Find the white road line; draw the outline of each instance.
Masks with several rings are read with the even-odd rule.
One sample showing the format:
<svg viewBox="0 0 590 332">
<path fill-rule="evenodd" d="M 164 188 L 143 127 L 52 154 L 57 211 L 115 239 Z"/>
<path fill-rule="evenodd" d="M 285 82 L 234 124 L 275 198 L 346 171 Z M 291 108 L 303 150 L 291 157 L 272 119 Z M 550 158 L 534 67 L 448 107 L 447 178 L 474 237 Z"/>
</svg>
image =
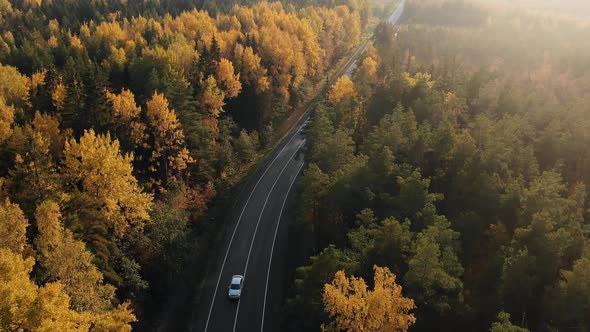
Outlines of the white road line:
<svg viewBox="0 0 590 332">
<path fill-rule="evenodd" d="M 264 323 L 265 313 L 267 294 L 269 279 L 270 274 L 275 243 L 282 216 L 283 211 L 290 192 L 300 172 L 304 165 L 304 163 L 302 163 L 295 175 L 287 191 L 287 193 L 282 204 L 280 212 L 275 230 L 272 244 L 270 254 L 269 264 L 268 267 L 265 287 L 263 307 L 262 315 L 261 328 L 261 332 L 263 332 L 264 328 Z"/>
<path fill-rule="evenodd" d="M 247 257 L 246 263 L 243 275 L 245 282 L 247 282 L 246 280 L 247 271 L 253 245 L 255 241 L 258 228 L 264 212 L 269 199 L 274 189 L 280 178 L 291 161 L 297 154 L 305 142 L 305 138 L 302 143 L 298 147 L 289 160 L 282 169 L 280 173 L 275 180 L 273 184 L 268 192 L 257 222 L 251 242 Z M 241 301 L 238 303 L 234 320 L 233 331 L 235 332 L 239 313 L 240 305 Z"/>
<path fill-rule="evenodd" d="M 254 192 L 263 178 L 278 158 L 284 151 L 291 142 L 298 134 L 294 134 L 268 166 L 260 177 L 249 195 L 247 200 L 241 212 L 237 223 L 234 229 L 226 252 L 224 258 L 215 289 L 213 297 L 210 308 L 208 314 L 206 324 L 204 331 L 207 331 L 210 318 L 215 301 L 217 292 L 220 282 L 226 261 L 235 235 L 238 227 L 241 221 L 243 215 Z M 303 125 L 297 128 L 297 132 Z"/>
<path fill-rule="evenodd" d="M 291 138 L 273 160 L 266 169 L 262 175 L 261 175 L 252 191 L 249 196 L 241 212 L 240 216 L 230 239 L 230 242 L 223 261 L 222 266 L 215 289 L 214 294 L 207 318 L 205 329 L 204 331 L 207 331 L 210 318 L 215 301 L 216 296 L 225 264 L 237 229 L 240 223 L 243 214 L 255 190 L 262 179 L 277 159 L 286 148 L 296 135 L 293 135 Z M 402 0 L 401 6 L 403 12 L 403 6 L 406 2 Z M 296 128 L 297 131 L 301 129 L 304 124 L 303 124 Z M 237 315 L 238 311 L 236 313 L 236 322 L 237 320 Z M 397 17 L 395 24 L 399 19 Z M 235 330 L 235 321 L 234 323 L 234 332 Z M 238 309 L 239 311 L 239 302 L 238 304 Z M 305 114 L 301 117 L 305 116 Z M 294 126 L 292 130 L 295 128 Z"/>
</svg>

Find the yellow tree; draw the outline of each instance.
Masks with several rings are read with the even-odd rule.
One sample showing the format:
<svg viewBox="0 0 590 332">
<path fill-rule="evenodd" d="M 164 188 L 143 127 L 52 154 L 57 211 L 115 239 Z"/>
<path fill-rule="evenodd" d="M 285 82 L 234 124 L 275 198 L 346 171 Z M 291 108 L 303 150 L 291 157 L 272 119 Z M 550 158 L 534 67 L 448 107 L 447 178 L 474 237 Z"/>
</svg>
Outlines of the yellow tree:
<svg viewBox="0 0 590 332">
<path fill-rule="evenodd" d="M 116 130 L 125 132 L 118 135 L 130 135 L 131 140 L 136 146 L 143 142 L 145 131 L 145 125 L 139 120 L 141 109 L 136 103 L 134 94 L 129 90 L 123 89 L 120 94 L 115 94 L 108 91 L 106 93 L 106 97 L 111 103 L 114 125 Z"/>
<path fill-rule="evenodd" d="M 95 313 L 89 317 L 91 317 L 91 323 L 93 328 L 89 331 L 96 332 L 109 332 L 113 331 L 124 332 L 131 332 L 132 330 L 130 323 L 137 321 L 135 316 L 129 307 L 129 303 L 125 303 L 107 312 L 99 313 Z"/>
<path fill-rule="evenodd" d="M 60 82 L 56 85 L 54 89 L 51 93 L 51 96 L 52 102 L 55 108 L 60 111 L 63 111 L 65 104 L 65 99 L 67 95 L 67 90 L 64 84 Z"/>
<path fill-rule="evenodd" d="M 70 309 L 70 299 L 64 290 L 64 286 L 60 283 L 50 283 L 38 289 L 35 301 L 31 306 L 26 324 L 30 330 L 39 331 L 89 331 L 92 323 L 88 320 L 91 316 L 87 314 L 82 314 Z"/>
<path fill-rule="evenodd" d="M 413 300 L 402 296 L 402 287 L 396 284 L 396 276 L 387 269 L 374 266 L 375 275 L 374 280 L 374 290 L 368 290 L 365 281 L 361 278 L 347 278 L 344 271 L 338 271 L 332 283 L 325 285 L 323 298 L 326 312 L 331 316 L 332 322 L 327 326 L 322 325 L 322 331 L 372 331 L 407 331 L 416 321 L 414 315 L 409 313 L 415 306 Z"/>
<path fill-rule="evenodd" d="M 328 101 L 334 105 L 338 104 L 346 98 L 352 98 L 356 93 L 353 83 L 348 76 L 341 76 L 337 81 L 332 87 L 328 95 Z"/>
<path fill-rule="evenodd" d="M 236 45 L 236 57 L 238 57 L 241 64 L 241 77 L 250 85 L 256 87 L 256 92 L 261 93 L 270 88 L 270 83 L 267 75 L 267 71 L 261 64 L 261 58 L 254 52 L 253 48 L 249 46 L 244 48 L 240 45 Z"/>
<path fill-rule="evenodd" d="M 0 248 L 0 330 L 5 331 L 21 331 L 28 327 L 29 313 L 36 299 L 38 287 L 28 278 L 35 261 L 31 258 L 23 259 L 22 255 L 14 252 L 4 247 Z"/>
<path fill-rule="evenodd" d="M 334 122 L 339 125 L 344 126 L 350 129 L 354 129 L 358 130 L 365 124 L 364 111 L 360 104 L 357 92 L 353 83 L 348 76 L 341 76 L 332 87 L 328 95 L 328 103 L 336 109 Z"/>
<path fill-rule="evenodd" d="M 0 94 L 0 144 L 4 143 L 12 134 L 12 125 L 14 121 L 14 108 L 6 104 L 6 100 Z"/>
<path fill-rule="evenodd" d="M 119 95 L 107 91 L 106 94 L 107 97 L 112 104 L 112 108 L 114 117 L 118 118 L 123 122 L 130 122 L 138 119 L 141 111 L 141 108 L 136 104 L 134 94 L 129 90 L 123 89 Z"/>
<path fill-rule="evenodd" d="M 185 146 L 185 136 L 174 110 L 169 109 L 168 101 L 164 95 L 156 92 L 147 104 L 147 112 L 149 131 L 152 137 L 151 146 L 151 153 L 150 160 L 152 164 L 152 169 L 157 175 L 154 181 L 158 186 L 163 181 L 167 182 L 176 180 L 192 161 L 188 151 Z"/>
<path fill-rule="evenodd" d="M 235 74 L 233 64 L 229 60 L 222 58 L 217 65 L 217 80 L 220 84 L 225 94 L 228 98 L 232 98 L 237 97 L 240 92 L 242 88 L 240 81 L 240 74 Z"/>
<path fill-rule="evenodd" d="M 0 94 L 5 98 L 6 104 L 18 107 L 21 107 L 28 103 L 29 99 L 29 93 L 30 81 L 28 77 L 21 75 L 15 67 L 0 65 Z"/>
<path fill-rule="evenodd" d="M 43 114 L 39 112 L 36 112 L 32 122 L 32 127 L 35 134 L 41 136 L 46 140 L 48 145 L 47 147 L 49 154 L 53 157 L 53 161 L 57 163 L 62 159 L 65 141 L 72 135 L 71 129 L 61 130 L 59 127 L 59 122 L 58 117 L 47 114 Z"/>
<path fill-rule="evenodd" d="M 72 233 L 64 228 L 61 221 L 61 213 L 57 203 L 50 201 L 45 201 L 38 206 L 35 216 L 39 233 L 36 243 L 38 251 L 41 256 L 40 260 L 47 273 L 49 281 L 58 281 L 63 284 L 66 292 L 71 298 L 73 309 L 80 312 L 86 311 L 103 312 L 110 309 L 115 289 L 110 285 L 103 283 L 103 276 L 92 262 L 93 256 L 86 248 L 84 243 L 74 239 Z"/>
<path fill-rule="evenodd" d="M 0 202 L 0 248 L 5 248 L 17 253 L 22 253 L 24 249 L 26 240 L 26 229 L 28 226 L 28 222 L 19 206 L 11 203 L 7 198 L 4 202 Z"/>
<path fill-rule="evenodd" d="M 64 174 L 71 185 L 75 188 L 81 188 L 82 192 L 96 199 L 101 205 L 100 211 L 107 222 L 107 226 L 113 230 L 116 236 L 122 237 L 131 226 L 142 230 L 144 224 L 150 220 L 149 213 L 152 206 L 152 195 L 143 192 L 132 173 L 132 166 L 133 156 L 129 154 L 122 155 L 119 148 L 119 142 L 111 139 L 110 135 L 97 135 L 93 130 L 86 131 L 79 141 L 72 139 L 65 144 Z"/>
<path fill-rule="evenodd" d="M 365 73 L 370 79 L 374 81 L 376 79 L 377 75 L 377 68 L 379 64 L 376 60 L 371 57 L 366 57 L 363 61 L 360 67 L 360 68 L 364 74 Z"/>
<path fill-rule="evenodd" d="M 218 118 L 223 111 L 224 102 L 225 96 L 224 92 L 218 86 L 217 82 L 213 76 L 209 76 L 203 83 L 203 92 L 201 98 L 202 107 L 206 111 L 206 115 L 210 116 L 214 118 Z"/>
<path fill-rule="evenodd" d="M 57 118 L 53 116 L 36 112 L 32 123 L 14 127 L 12 136 L 7 142 L 8 146 L 16 155 L 14 167 L 9 171 L 8 186 L 12 197 L 28 215 L 32 215 L 37 204 L 47 198 L 59 199 L 63 191 L 61 177 L 57 170 L 57 164 L 62 160 L 65 140 L 70 134 L 69 130 L 64 131 L 60 130 Z"/>
<path fill-rule="evenodd" d="M 29 278 L 35 261 L 31 258 L 24 259 L 21 255 L 4 248 L 0 248 L 0 331 L 37 331 L 41 332 L 62 331 L 131 331 L 130 323 L 137 320 L 126 303 L 112 310 L 100 313 L 85 312 L 80 314 L 70 308 L 70 297 L 65 293 L 63 284 L 58 282 L 45 284 L 41 289 Z"/>
</svg>

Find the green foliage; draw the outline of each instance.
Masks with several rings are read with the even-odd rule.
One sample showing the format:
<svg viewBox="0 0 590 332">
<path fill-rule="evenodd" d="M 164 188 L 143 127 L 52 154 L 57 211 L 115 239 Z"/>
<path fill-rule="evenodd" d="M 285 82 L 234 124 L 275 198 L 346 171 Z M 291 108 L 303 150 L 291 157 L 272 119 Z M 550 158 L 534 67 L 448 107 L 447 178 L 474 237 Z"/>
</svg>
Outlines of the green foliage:
<svg viewBox="0 0 590 332">
<path fill-rule="evenodd" d="M 344 79 L 333 87 L 326 103 L 315 110 L 308 132 L 309 165 L 302 182 L 301 216 L 320 248 L 333 244 L 350 259 L 359 262 L 357 276 L 370 279 L 371 265 L 386 266 L 400 278 L 404 290 L 417 304 L 415 331 L 444 330 L 508 331 L 588 329 L 587 310 L 588 203 L 588 116 L 586 85 L 590 84 L 587 59 L 580 59 L 590 52 L 590 44 L 580 36 L 588 33 L 588 25 L 579 20 L 517 10 L 503 4 L 491 7 L 468 1 L 438 0 L 408 1 L 404 18 L 408 26 L 379 25 L 364 59 L 372 59 L 354 74 L 352 87 Z M 361 130 L 341 119 L 351 111 L 351 101 L 358 110 L 358 123 L 370 124 Z M 347 170 L 356 158 L 367 161 Z"/>
<path fill-rule="evenodd" d="M 322 312 L 323 302 L 322 297 L 323 285 L 331 281 L 336 272 L 342 270 L 352 273 L 356 271 L 357 262 L 353 261 L 344 253 L 333 246 L 329 246 L 316 256 L 310 257 L 310 265 L 299 267 L 296 271 L 294 296 L 287 300 L 290 314 L 294 315 L 300 323 L 302 329 L 317 327 L 322 318 Z"/>
<path fill-rule="evenodd" d="M 463 273 L 463 268 L 460 263 L 457 250 L 459 233 L 451 231 L 449 221 L 441 220 L 417 234 L 414 252 L 408 263 L 408 271 L 405 276 L 408 287 L 413 288 L 410 292 L 414 294 L 417 303 L 427 307 L 432 307 L 438 312 L 443 314 L 450 311 L 456 304 L 462 300 L 462 285 L 461 277 Z"/>
<path fill-rule="evenodd" d="M 110 311 L 107 305 L 133 300 L 133 306 L 146 320 L 157 320 L 155 313 L 167 300 L 174 281 L 185 269 L 189 256 L 200 250 L 199 238 L 209 235 L 207 209 L 218 193 L 227 194 L 278 136 L 273 131 L 295 110 L 304 106 L 321 90 L 327 71 L 360 43 L 361 27 L 368 23 L 368 1 L 289 1 L 273 3 L 246 0 L 180 1 L 10 1 L 0 0 L 0 188 L 3 246 L 39 260 L 32 270 L 26 260 L 22 281 L 30 288 L 31 304 L 37 296 L 47 301 L 58 301 L 61 309 L 101 311 L 77 323 L 78 316 L 55 317 L 41 311 L 49 325 L 27 325 L 28 315 L 10 329 L 70 331 L 75 323 L 80 330 L 128 331 L 135 318 L 126 304 Z M 364 158 L 356 157 L 354 144 L 349 132 L 342 131 L 334 138 L 327 132 L 328 144 L 336 146 L 330 163 L 321 166 L 350 173 L 363 166 Z M 33 215 L 46 202 L 55 202 L 53 222 L 39 222 Z M 47 229 L 60 229 L 49 246 Z M 26 232 L 27 220 L 35 220 Z M 48 305 L 42 301 L 33 305 Z"/>
<path fill-rule="evenodd" d="M 490 332 L 526 332 L 530 330 L 523 328 L 522 328 L 518 326 L 514 325 L 510 322 L 510 314 L 504 313 L 506 312 L 502 312 L 498 314 L 497 321 L 493 323 L 490 329 Z"/>
<path fill-rule="evenodd" d="M 545 301 L 545 305 L 550 308 L 550 313 L 553 320 L 553 326 L 559 328 L 569 326 L 574 326 L 581 330 L 589 329 L 588 311 L 590 284 L 588 279 L 590 275 L 590 260 L 588 259 L 590 250 L 586 249 L 585 253 L 582 257 L 575 261 L 572 270 L 562 270 L 560 281 L 546 296 Z"/>
</svg>

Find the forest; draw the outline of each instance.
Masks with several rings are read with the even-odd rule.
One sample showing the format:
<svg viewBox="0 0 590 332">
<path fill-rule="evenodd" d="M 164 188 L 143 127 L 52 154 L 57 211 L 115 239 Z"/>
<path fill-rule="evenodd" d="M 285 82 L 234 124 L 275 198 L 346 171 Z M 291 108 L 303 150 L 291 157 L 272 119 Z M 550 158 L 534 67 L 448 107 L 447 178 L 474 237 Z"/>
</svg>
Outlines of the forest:
<svg viewBox="0 0 590 332">
<path fill-rule="evenodd" d="M 584 2 L 571 0 L 572 6 L 550 0 L 527 1 L 514 6 L 508 1 L 450 0 L 407 0 L 401 25 L 379 24 L 353 75 L 337 77 L 338 69 L 360 45 L 377 20 L 393 2 L 377 0 L 145 0 L 0 0 L 0 331 L 124 331 L 153 329 L 180 276 L 195 259 L 199 269 L 211 255 L 211 233 L 227 226 L 209 214 L 215 209 L 223 211 L 232 193 L 283 136 L 291 118 L 303 112 L 326 87 L 328 94 L 313 108 L 306 132 L 306 166 L 298 184 L 296 221 L 291 226 L 286 288 L 282 316 L 282 331 L 590 331 L 590 75 L 590 25 Z"/>
<path fill-rule="evenodd" d="M 172 277 L 184 268 L 186 256 L 208 251 L 200 243 L 208 209 L 215 200 L 229 191 L 281 135 L 276 129 L 294 110 L 301 109 L 320 89 L 333 66 L 356 47 L 369 20 L 367 1 L 296 1 L 272 2 L 219 0 L 145 1 L 107 0 L 102 1 L 0 0 L 0 295 L 0 331 L 127 331 L 147 320 L 165 304 Z"/>
<path fill-rule="evenodd" d="M 297 222 L 291 240 L 313 239 L 306 257 L 300 253 L 290 253 L 300 264 L 293 268 L 283 324 L 284 331 L 590 331 L 590 212 L 588 204 L 590 177 L 590 39 L 590 23 L 581 19 L 504 5 L 454 0 L 412 0 L 407 2 L 402 26 L 380 25 L 353 78 L 343 76 L 333 85 L 325 101 L 315 109 L 306 132 L 308 141 L 306 157 L 309 164 L 301 181 Z"/>
</svg>

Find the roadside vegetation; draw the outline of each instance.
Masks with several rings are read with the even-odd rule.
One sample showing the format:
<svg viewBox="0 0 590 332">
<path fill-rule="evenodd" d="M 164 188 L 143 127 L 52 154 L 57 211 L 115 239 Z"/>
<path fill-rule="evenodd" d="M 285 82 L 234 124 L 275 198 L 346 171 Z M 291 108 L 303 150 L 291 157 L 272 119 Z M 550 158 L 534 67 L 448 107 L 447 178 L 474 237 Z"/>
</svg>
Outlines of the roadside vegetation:
<svg viewBox="0 0 590 332">
<path fill-rule="evenodd" d="M 421 1 L 408 1 L 403 26 L 381 25 L 353 78 L 343 77 L 335 83 L 324 103 L 315 109 L 308 130 L 308 166 L 303 175 L 297 234 L 310 241 L 310 257 L 292 272 L 292 287 L 285 305 L 284 331 L 344 330 L 355 331 L 553 331 L 590 329 L 590 238 L 588 198 L 590 179 L 590 62 L 590 26 L 587 21 L 502 6 L 487 6 L 468 1 L 441 0 Z M 385 304 L 394 309 L 392 318 L 378 311 Z M 400 292 L 383 290 L 383 280 L 389 280 L 390 289 Z"/>
<path fill-rule="evenodd" d="M 332 66 L 356 47 L 370 15 L 367 1 L 300 1 L 270 2 L 248 1 L 67 1 L 0 0 L 0 294 L 0 330 L 65 330 L 128 331 L 137 320 L 144 328 L 167 301 L 173 281 L 184 268 L 186 258 L 209 250 L 201 242 L 202 231 L 210 223 L 205 214 L 216 199 L 228 193 L 273 142 L 275 130 L 287 116 L 314 97 Z"/>
</svg>

